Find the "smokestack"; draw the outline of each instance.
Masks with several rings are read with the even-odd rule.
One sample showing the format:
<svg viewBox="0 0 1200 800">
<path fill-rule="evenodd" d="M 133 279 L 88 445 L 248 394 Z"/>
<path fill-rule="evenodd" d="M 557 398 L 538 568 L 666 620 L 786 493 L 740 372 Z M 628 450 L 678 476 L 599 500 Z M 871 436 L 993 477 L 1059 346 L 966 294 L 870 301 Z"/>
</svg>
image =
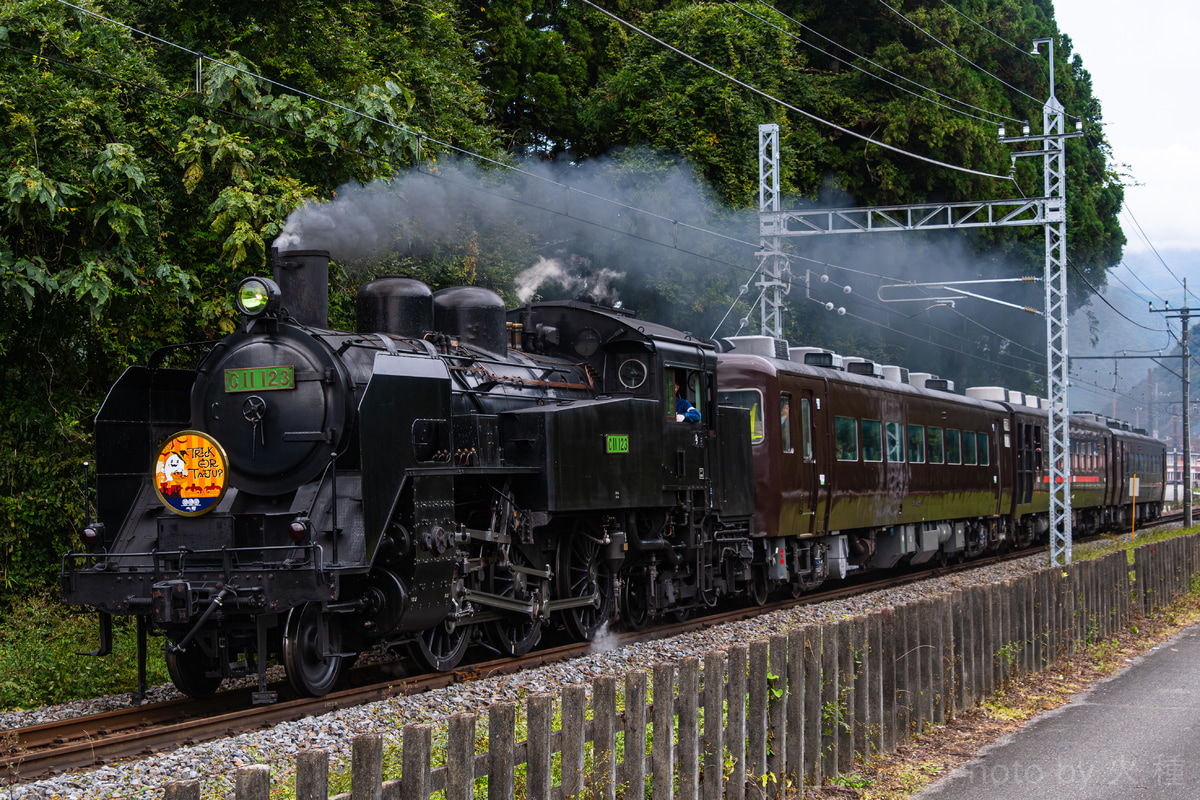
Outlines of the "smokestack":
<svg viewBox="0 0 1200 800">
<path fill-rule="evenodd" d="M 326 250 L 291 250 L 280 253 L 276 248 L 272 248 L 273 278 L 280 288 L 283 307 L 295 321 L 307 327 L 328 328 L 328 272 L 330 252 Z"/>
</svg>

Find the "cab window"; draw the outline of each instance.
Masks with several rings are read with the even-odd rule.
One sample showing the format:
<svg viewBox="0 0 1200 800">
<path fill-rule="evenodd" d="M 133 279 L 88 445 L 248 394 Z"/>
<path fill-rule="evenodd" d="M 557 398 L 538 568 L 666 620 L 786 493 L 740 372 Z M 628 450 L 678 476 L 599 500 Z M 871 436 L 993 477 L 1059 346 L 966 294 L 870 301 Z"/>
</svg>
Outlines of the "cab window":
<svg viewBox="0 0 1200 800">
<path fill-rule="evenodd" d="M 664 410 L 668 419 L 673 420 L 687 411 L 688 406 L 702 411 L 702 377 L 699 371 L 689 370 L 682 368 L 669 368 L 664 371 Z"/>
</svg>

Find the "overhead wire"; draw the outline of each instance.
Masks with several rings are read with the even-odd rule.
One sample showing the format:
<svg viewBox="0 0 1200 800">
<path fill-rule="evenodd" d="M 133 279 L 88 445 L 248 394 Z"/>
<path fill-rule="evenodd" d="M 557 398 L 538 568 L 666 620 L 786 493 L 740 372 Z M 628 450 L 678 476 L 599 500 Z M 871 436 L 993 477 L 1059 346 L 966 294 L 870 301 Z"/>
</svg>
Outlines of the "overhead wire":
<svg viewBox="0 0 1200 800">
<path fill-rule="evenodd" d="M 986 75 L 994 79 L 1013 91 L 1037 103 L 1043 102 L 985 69 L 960 52 L 917 24 L 885 0 L 877 0 L 887 9 L 898 16 L 910 25 L 953 54 Z"/>
<path fill-rule="evenodd" d="M 1133 222 L 1140 236 L 1160 263 L 1177 283 L 1186 286 L 1181 279 L 1169 266 L 1158 251 L 1145 232 L 1140 223 L 1127 202 L 1124 202 L 1122 208 L 1128 215 Z"/>
<path fill-rule="evenodd" d="M 981 177 L 1010 181 L 1012 176 L 995 174 L 942 161 L 908 151 L 845 127 L 800 108 L 733 76 L 671 44 L 609 11 L 591 0 L 579 0 L 581 2 L 640 35 L 673 52 L 687 60 L 769 101 L 794 112 L 812 121 L 886 150 L 936 166 Z"/>
<path fill-rule="evenodd" d="M 942 4 L 977 27 L 984 32 L 1010 47 L 1016 51 L 1027 57 L 1031 57 L 1031 53 L 1026 49 L 1019 46 L 989 29 L 972 17 L 945 0 L 941 0 Z M 1040 59 L 1035 63 L 1041 64 Z"/>
<path fill-rule="evenodd" d="M 1106 278 L 1111 278 L 1119 283 L 1134 296 L 1143 301 L 1149 303 L 1153 302 L 1140 295 L 1138 291 L 1128 285 L 1115 270 L 1122 267 L 1128 270 L 1138 281 L 1148 291 L 1161 301 L 1164 299 L 1155 293 L 1141 278 L 1136 271 L 1131 268 L 1122 260 L 1106 273 Z"/>
<path fill-rule="evenodd" d="M 908 94 L 947 110 L 993 125 L 997 124 L 994 120 L 981 117 L 938 101 L 900 85 L 863 68 L 853 61 L 844 59 L 823 49 L 743 7 L 733 0 L 725 0 L 728 4 L 812 49 L 823 55 Z M 857 59 L 864 61 L 874 67 L 946 100 L 989 115 L 1014 122 L 1024 122 L 1022 120 L 980 107 L 950 96 L 896 72 L 870 59 L 831 39 L 813 28 L 772 6 L 764 0 L 756 0 L 761 4 L 802 29 L 845 51 Z"/>
</svg>

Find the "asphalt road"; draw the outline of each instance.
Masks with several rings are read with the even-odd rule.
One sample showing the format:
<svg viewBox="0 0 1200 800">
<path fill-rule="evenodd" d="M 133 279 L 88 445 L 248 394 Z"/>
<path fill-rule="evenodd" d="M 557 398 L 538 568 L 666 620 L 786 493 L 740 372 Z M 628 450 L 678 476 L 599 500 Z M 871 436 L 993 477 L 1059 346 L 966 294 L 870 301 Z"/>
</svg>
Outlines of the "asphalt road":
<svg viewBox="0 0 1200 800">
<path fill-rule="evenodd" d="M 1021 729 L 982 751 L 981 756 L 915 796 L 921 800 L 1032 800 L 1195 800 L 1200 797 L 1200 625 L 1186 630 L 1067 705 L 1041 715 Z"/>
</svg>

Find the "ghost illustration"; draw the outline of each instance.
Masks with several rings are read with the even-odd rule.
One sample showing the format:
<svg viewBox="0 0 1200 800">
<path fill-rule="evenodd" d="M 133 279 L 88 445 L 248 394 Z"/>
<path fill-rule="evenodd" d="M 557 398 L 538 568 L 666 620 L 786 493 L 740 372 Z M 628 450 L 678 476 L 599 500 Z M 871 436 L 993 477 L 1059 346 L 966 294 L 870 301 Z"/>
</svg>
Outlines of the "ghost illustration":
<svg viewBox="0 0 1200 800">
<path fill-rule="evenodd" d="M 188 474 L 188 468 L 186 463 L 182 457 L 177 453 L 173 452 L 167 458 L 163 464 L 163 478 L 164 482 L 169 482 L 177 475 L 185 478 Z"/>
</svg>

